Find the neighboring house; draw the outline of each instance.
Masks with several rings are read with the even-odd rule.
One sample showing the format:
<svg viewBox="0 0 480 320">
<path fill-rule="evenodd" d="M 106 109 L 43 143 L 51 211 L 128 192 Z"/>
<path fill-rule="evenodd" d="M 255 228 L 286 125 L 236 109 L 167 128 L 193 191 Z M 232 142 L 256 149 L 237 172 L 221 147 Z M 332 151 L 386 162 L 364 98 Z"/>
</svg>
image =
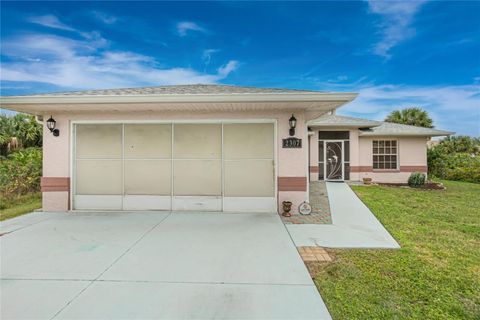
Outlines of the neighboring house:
<svg viewBox="0 0 480 320">
<path fill-rule="evenodd" d="M 427 172 L 426 145 L 431 136 L 448 136 L 451 132 L 360 119 L 336 115 L 334 110 L 356 98 L 355 93 L 327 93 L 312 91 L 242 87 L 219 85 L 179 85 L 173 86 L 85 91 L 24 96 L 1 97 L 1 107 L 36 115 L 44 124 L 44 160 L 42 186 L 44 211 L 88 210 L 192 210 L 215 211 L 277 211 L 283 201 L 293 201 L 293 213 L 301 203 L 309 200 L 309 180 L 360 180 L 365 176 L 379 182 L 405 182 L 412 171 Z"/>
</svg>

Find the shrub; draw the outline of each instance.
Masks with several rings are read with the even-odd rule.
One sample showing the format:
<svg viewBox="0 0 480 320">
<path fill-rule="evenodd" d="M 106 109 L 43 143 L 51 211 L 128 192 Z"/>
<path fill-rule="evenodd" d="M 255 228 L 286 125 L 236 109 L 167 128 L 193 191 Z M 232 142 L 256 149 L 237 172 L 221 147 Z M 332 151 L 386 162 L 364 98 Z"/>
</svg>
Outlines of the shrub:
<svg viewBox="0 0 480 320">
<path fill-rule="evenodd" d="M 436 146 L 428 150 L 428 161 L 429 173 L 433 176 L 443 179 L 469 182 L 480 183 L 480 139 L 463 136 L 452 136 L 444 139 Z"/>
<path fill-rule="evenodd" d="M 425 174 L 418 172 L 413 172 L 410 176 L 408 180 L 408 185 L 411 187 L 419 187 L 425 184 L 426 178 Z"/>
<path fill-rule="evenodd" d="M 42 152 L 40 148 L 29 148 L 17 151 L 4 158 L 0 159 L 0 194 L 7 198 L 33 192 L 38 192 L 40 189 L 40 180 L 42 172 Z"/>
</svg>

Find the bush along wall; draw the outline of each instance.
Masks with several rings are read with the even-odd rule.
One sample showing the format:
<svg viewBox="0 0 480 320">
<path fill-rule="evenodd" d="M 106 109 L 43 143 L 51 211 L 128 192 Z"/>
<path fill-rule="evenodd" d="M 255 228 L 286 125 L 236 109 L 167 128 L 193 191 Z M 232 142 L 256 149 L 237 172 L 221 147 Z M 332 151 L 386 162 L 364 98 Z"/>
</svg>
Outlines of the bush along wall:
<svg viewBox="0 0 480 320">
<path fill-rule="evenodd" d="M 408 180 L 408 185 L 411 187 L 420 187 L 424 185 L 426 181 L 426 175 L 423 173 L 417 172 L 413 172 L 410 176 Z"/>
<path fill-rule="evenodd" d="M 8 198 L 28 193 L 36 192 L 40 192 L 40 181 L 42 173 L 42 150 L 39 148 L 33 147 L 14 152 L 5 157 L 0 158 L 0 193 L 3 197 Z"/>
</svg>

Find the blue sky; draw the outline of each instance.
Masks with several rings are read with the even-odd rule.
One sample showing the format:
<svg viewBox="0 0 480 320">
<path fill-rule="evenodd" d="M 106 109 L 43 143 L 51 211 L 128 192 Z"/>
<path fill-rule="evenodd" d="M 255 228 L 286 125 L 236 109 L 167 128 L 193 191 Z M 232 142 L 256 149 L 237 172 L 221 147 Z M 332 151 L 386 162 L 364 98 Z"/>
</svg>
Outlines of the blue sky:
<svg viewBox="0 0 480 320">
<path fill-rule="evenodd" d="M 453 130 L 460 134 L 480 135 L 480 1 L 455 2 L 441 1 L 377 2 L 373 1 L 329 2 L 42 2 L 9 2 L 1 1 L 1 95 L 11 95 L 85 89 L 196 83 L 215 83 L 269 87 L 278 87 L 332 91 L 353 91 L 361 94 L 355 101 L 339 109 L 339 113 L 381 120 L 392 110 L 416 105 L 428 110 L 438 128 Z"/>
</svg>

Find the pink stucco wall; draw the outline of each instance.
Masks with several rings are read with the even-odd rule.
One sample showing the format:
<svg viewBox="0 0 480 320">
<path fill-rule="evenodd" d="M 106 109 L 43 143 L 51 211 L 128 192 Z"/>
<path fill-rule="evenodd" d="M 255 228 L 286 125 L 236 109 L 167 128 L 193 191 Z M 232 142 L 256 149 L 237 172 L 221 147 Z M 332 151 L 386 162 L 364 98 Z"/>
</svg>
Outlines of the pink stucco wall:
<svg viewBox="0 0 480 320">
<path fill-rule="evenodd" d="M 333 128 L 321 128 L 323 129 L 314 128 L 314 133 L 310 138 L 310 147 L 309 166 L 318 166 L 318 131 L 349 131 L 350 137 L 350 166 L 355 168 L 361 172 L 350 172 L 350 180 L 355 181 L 359 181 L 368 176 L 377 182 L 406 183 L 412 171 L 425 171 L 416 169 L 426 168 L 427 164 L 426 147 L 427 138 L 423 137 L 365 137 L 359 136 L 359 129 Z M 375 139 L 397 140 L 399 145 L 399 166 L 398 170 L 373 170 L 372 141 Z M 313 181 L 318 180 L 318 173 L 310 173 L 310 179 Z"/>
<path fill-rule="evenodd" d="M 60 137 L 54 137 L 45 127 L 44 132 L 44 144 L 43 177 L 70 177 L 70 145 L 71 121 L 83 121 L 113 120 L 118 121 L 141 120 L 198 120 L 202 119 L 206 120 L 213 119 L 217 120 L 254 119 L 277 119 L 277 177 L 306 177 L 308 173 L 307 169 L 308 165 L 307 154 L 308 145 L 304 114 L 300 112 L 294 112 L 297 119 L 296 137 L 303 139 L 302 149 L 282 149 L 282 138 L 287 138 L 289 128 L 288 121 L 292 112 L 279 112 L 258 111 L 254 112 L 200 112 L 196 113 L 176 112 L 147 112 L 76 114 L 52 114 L 57 122 L 57 127 L 60 131 Z M 68 211 L 68 192 L 44 192 L 43 201 L 43 211 Z M 299 204 L 308 199 L 308 191 L 278 191 L 278 196 L 279 208 L 284 200 L 293 201 L 292 211 L 296 212 Z M 50 114 L 43 116 L 46 120 Z"/>
<path fill-rule="evenodd" d="M 42 176 L 47 177 L 70 177 L 70 167 L 69 163 L 70 159 L 70 148 L 69 139 L 70 137 L 69 122 L 67 118 L 63 116 L 55 116 L 56 122 L 57 120 L 56 126 L 60 131 L 60 135 L 55 138 L 44 124 L 43 137 L 43 169 Z M 43 211 L 67 211 L 69 207 L 69 191 L 60 191 L 50 192 L 42 192 L 42 205 Z M 48 119 L 50 115 L 44 117 L 44 119 Z"/>
<path fill-rule="evenodd" d="M 310 146 L 309 151 L 309 167 L 312 168 L 317 168 L 318 166 L 318 131 L 313 131 L 313 134 L 309 136 L 309 142 Z M 310 172 L 310 181 L 314 181 L 318 180 L 318 173 L 316 169 Z"/>
<path fill-rule="evenodd" d="M 412 171 L 423 171 L 427 173 L 423 170 L 414 170 L 416 166 L 420 169 L 422 167 L 426 168 L 427 164 L 427 138 L 423 137 L 360 137 L 359 142 L 360 155 L 359 160 L 359 166 L 364 167 L 370 167 L 373 165 L 372 148 L 372 141 L 378 139 L 378 140 L 385 139 L 387 140 L 394 139 L 398 141 L 398 158 L 399 166 L 398 170 L 373 170 L 370 172 L 362 172 L 354 173 L 351 179 L 360 180 L 366 177 L 370 177 L 374 182 L 393 183 L 406 183 Z"/>
<path fill-rule="evenodd" d="M 55 192 L 42 192 L 42 207 L 44 212 L 67 211 L 68 209 L 69 196 L 68 191 L 59 191 Z"/>
</svg>

